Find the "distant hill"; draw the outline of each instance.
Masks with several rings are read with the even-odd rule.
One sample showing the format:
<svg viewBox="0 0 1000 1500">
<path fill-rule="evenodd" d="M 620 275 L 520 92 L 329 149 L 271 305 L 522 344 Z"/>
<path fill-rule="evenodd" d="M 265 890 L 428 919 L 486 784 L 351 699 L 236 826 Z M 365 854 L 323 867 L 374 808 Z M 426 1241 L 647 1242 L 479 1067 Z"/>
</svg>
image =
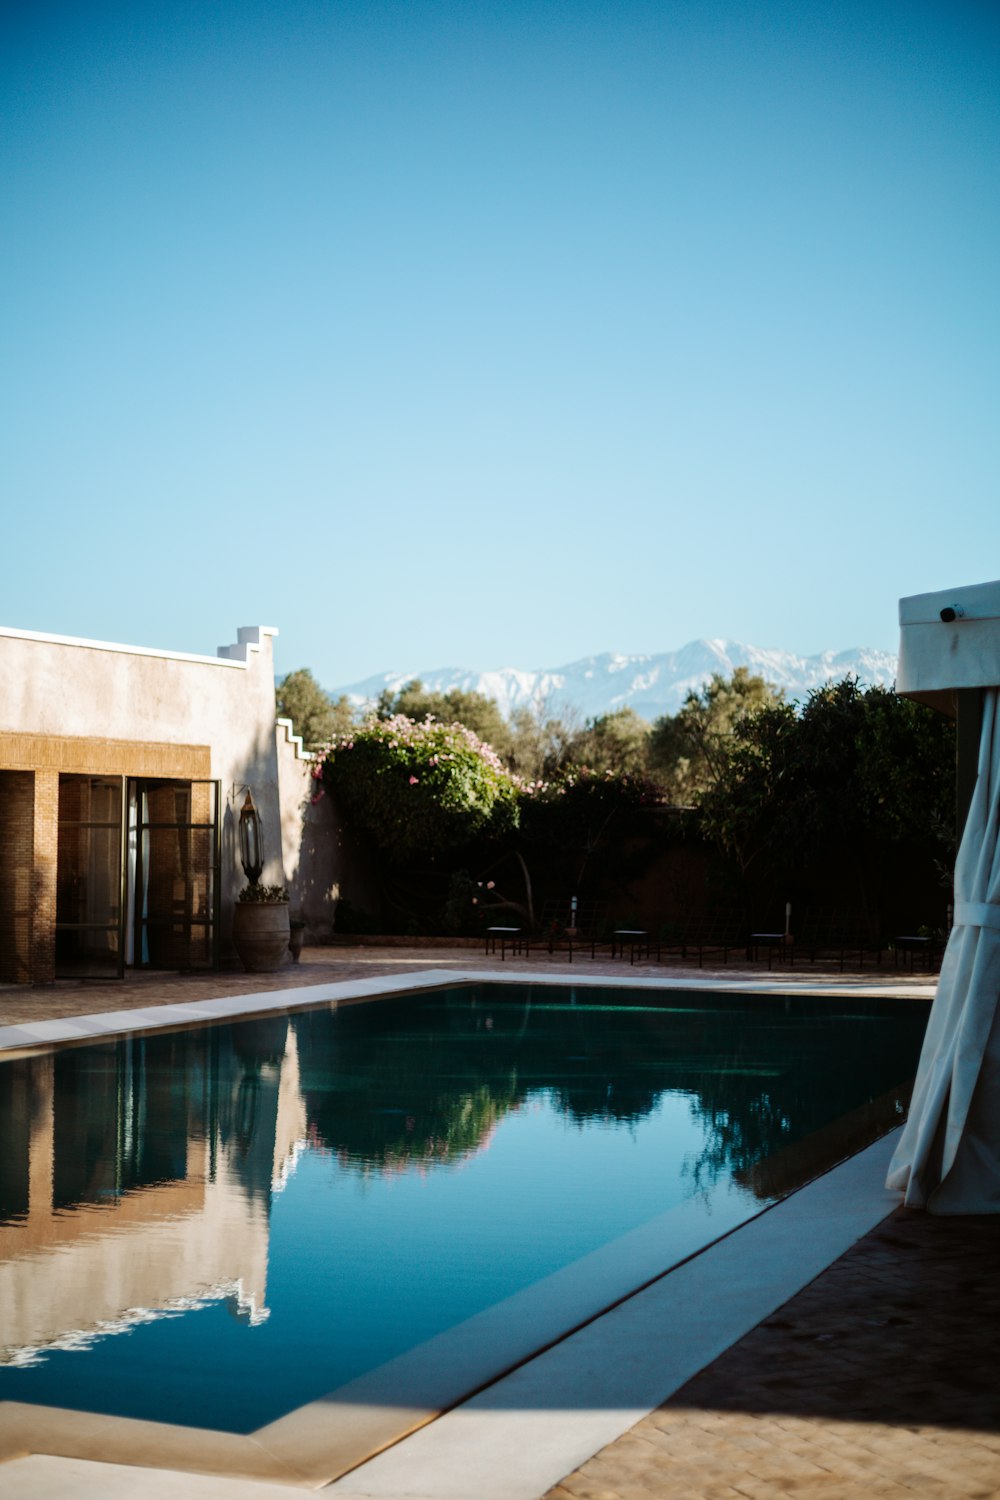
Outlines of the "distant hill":
<svg viewBox="0 0 1000 1500">
<path fill-rule="evenodd" d="M 678 710 L 690 689 L 699 689 L 715 671 L 728 677 L 740 665 L 785 689 L 790 699 L 802 699 L 811 688 L 855 674 L 865 685 L 892 685 L 896 674 L 896 658 L 892 653 L 861 647 L 808 657 L 719 639 L 694 641 L 676 651 L 650 655 L 599 654 L 559 667 L 528 670 L 511 667 L 485 671 L 459 668 L 421 669 L 385 673 L 333 690 L 335 695 L 344 694 L 357 706 L 377 698 L 386 687 L 393 691 L 415 677 L 436 693 L 456 689 L 479 692 L 495 699 L 506 717 L 517 707 L 546 708 L 549 712 L 574 710 L 586 720 L 628 705 L 649 721 Z"/>
</svg>

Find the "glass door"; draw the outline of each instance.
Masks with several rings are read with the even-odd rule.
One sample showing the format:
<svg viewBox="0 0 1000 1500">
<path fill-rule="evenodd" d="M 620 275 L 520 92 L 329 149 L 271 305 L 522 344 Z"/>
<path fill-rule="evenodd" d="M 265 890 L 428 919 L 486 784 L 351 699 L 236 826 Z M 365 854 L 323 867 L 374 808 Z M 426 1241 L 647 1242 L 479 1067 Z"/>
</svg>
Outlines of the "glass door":
<svg viewBox="0 0 1000 1500">
<path fill-rule="evenodd" d="M 130 876 L 128 897 L 131 961 L 137 966 L 172 969 L 210 968 L 217 963 L 221 857 L 220 788 L 219 781 L 180 781 L 164 779 L 146 779 L 128 784 L 129 823 L 128 836 Z"/>
<path fill-rule="evenodd" d="M 122 978 L 124 968 L 123 833 L 123 805 L 124 785 L 122 777 L 60 774 L 58 803 L 57 888 L 55 938 L 57 978 Z"/>
</svg>

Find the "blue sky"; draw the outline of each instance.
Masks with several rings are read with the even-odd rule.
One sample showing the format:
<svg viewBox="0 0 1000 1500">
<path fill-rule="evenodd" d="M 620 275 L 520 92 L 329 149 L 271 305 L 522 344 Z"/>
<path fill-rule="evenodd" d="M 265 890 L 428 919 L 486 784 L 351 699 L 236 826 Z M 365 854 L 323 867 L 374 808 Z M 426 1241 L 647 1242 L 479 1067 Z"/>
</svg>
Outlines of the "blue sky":
<svg viewBox="0 0 1000 1500">
<path fill-rule="evenodd" d="M 605 0 L 605 4 L 209 0 L 28 2 L 0 11 L 0 256 L 0 478 L 5 516 L 0 624 L 210 653 L 243 623 L 277 624 L 279 671 L 307 664 L 330 687 L 385 669 L 552 665 L 601 650 L 659 651 L 708 635 L 807 652 L 863 644 L 894 649 L 898 596 L 1000 576 L 997 266 L 1000 262 L 1000 11 L 986 3 Z"/>
</svg>

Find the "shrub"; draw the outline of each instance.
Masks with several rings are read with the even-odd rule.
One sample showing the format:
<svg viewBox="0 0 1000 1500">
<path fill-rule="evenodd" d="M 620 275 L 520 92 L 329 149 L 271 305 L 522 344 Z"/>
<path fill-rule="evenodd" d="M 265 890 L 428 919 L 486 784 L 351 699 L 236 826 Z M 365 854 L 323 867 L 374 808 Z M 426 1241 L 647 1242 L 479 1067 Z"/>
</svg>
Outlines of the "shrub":
<svg viewBox="0 0 1000 1500">
<path fill-rule="evenodd" d="M 312 772 L 315 779 L 334 792 L 347 817 L 372 839 L 379 850 L 395 865 L 434 858 L 461 848 L 480 836 L 503 836 L 518 824 L 517 786 L 493 750 L 460 723 L 447 725 L 430 718 L 417 723 L 400 714 L 386 720 L 370 719 L 357 729 L 341 736 L 323 754 Z"/>
</svg>

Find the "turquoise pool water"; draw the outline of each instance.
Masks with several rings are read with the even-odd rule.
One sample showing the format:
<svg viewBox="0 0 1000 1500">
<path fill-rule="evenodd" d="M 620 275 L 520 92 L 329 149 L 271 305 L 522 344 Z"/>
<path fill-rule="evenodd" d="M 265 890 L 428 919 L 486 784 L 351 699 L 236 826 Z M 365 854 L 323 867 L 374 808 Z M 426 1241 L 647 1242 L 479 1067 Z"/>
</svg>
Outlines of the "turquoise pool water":
<svg viewBox="0 0 1000 1500">
<path fill-rule="evenodd" d="M 359 1376 L 664 1214 L 663 1270 L 671 1264 L 669 1210 L 702 1213 L 705 1243 L 902 1118 L 927 1016 L 922 1001 L 852 1001 L 505 985 L 468 987 L 51 1051 L 0 1065 L 0 1397 L 245 1433 Z"/>
</svg>

